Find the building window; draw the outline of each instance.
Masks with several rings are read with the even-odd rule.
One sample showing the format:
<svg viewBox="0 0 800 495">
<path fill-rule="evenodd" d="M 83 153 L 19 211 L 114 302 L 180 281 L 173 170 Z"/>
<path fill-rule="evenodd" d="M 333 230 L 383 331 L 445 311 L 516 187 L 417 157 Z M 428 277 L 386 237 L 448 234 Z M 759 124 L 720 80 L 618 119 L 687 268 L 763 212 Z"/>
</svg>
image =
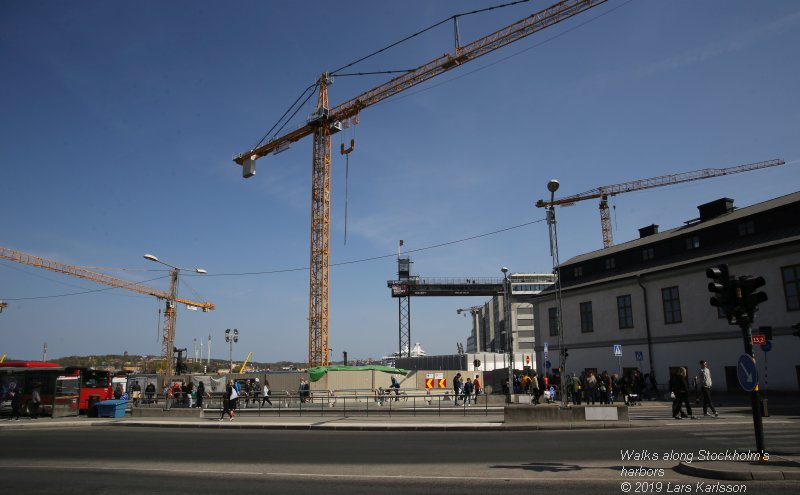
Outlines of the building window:
<svg viewBox="0 0 800 495">
<path fill-rule="evenodd" d="M 666 324 L 680 323 L 682 320 L 679 294 L 679 290 L 677 286 L 662 289 L 662 298 L 664 313 L 664 320 Z"/>
<path fill-rule="evenodd" d="M 582 267 L 578 266 L 580 267 L 575 267 L 573 270 L 573 276 L 576 277 L 580 277 L 584 274 L 583 273 Z"/>
<path fill-rule="evenodd" d="M 786 302 L 788 312 L 800 310 L 800 265 L 795 265 L 781 268 Z"/>
<path fill-rule="evenodd" d="M 533 313 L 533 308 L 529 306 L 521 306 L 517 308 L 517 314 L 520 315 L 532 315 Z"/>
<path fill-rule="evenodd" d="M 630 295 L 625 295 L 623 296 L 617 296 L 617 302 L 618 312 L 619 328 L 624 329 L 633 328 L 632 304 Z"/>
<path fill-rule="evenodd" d="M 686 238 L 686 249 L 689 250 L 696 249 L 700 247 L 700 241 L 699 236 L 693 236 Z"/>
<path fill-rule="evenodd" d="M 557 308 L 548 308 L 549 324 L 549 336 L 558 336 L 558 319 Z"/>
<path fill-rule="evenodd" d="M 653 247 L 649 247 L 642 250 L 642 257 L 643 261 L 647 261 L 653 259 L 654 259 L 654 249 Z"/>
<path fill-rule="evenodd" d="M 534 331 L 526 330 L 528 331 L 517 331 L 517 337 L 521 339 L 524 338 L 534 338 Z"/>
<path fill-rule="evenodd" d="M 533 326 L 533 320 L 532 318 L 528 318 L 524 319 L 518 318 L 517 321 L 517 325 L 518 327 L 525 326 Z"/>
<path fill-rule="evenodd" d="M 755 230 L 754 221 L 750 219 L 749 221 L 738 224 L 738 233 L 741 237 L 754 234 Z"/>
<path fill-rule="evenodd" d="M 584 302 L 580 304 L 581 330 L 584 333 L 588 333 L 593 332 L 592 306 L 592 302 Z"/>
<path fill-rule="evenodd" d="M 605 260 L 605 269 L 608 270 L 614 269 L 616 267 L 615 262 L 615 258 L 609 258 Z"/>
</svg>

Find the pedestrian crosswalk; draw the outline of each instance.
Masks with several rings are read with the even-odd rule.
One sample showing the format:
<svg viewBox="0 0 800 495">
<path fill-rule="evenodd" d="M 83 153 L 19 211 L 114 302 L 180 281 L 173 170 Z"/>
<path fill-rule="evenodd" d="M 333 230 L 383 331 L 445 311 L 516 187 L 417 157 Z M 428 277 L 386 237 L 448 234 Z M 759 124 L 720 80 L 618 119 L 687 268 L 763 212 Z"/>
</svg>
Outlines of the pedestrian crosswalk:
<svg viewBox="0 0 800 495">
<path fill-rule="evenodd" d="M 687 430 L 687 434 L 708 440 L 710 446 L 720 445 L 726 449 L 745 451 L 754 449 L 754 432 L 751 420 L 748 427 L 747 422 L 736 424 L 722 424 L 714 428 L 702 428 Z M 764 441 L 767 451 L 770 455 L 787 456 L 800 456 L 800 424 L 788 421 L 764 423 Z"/>
</svg>

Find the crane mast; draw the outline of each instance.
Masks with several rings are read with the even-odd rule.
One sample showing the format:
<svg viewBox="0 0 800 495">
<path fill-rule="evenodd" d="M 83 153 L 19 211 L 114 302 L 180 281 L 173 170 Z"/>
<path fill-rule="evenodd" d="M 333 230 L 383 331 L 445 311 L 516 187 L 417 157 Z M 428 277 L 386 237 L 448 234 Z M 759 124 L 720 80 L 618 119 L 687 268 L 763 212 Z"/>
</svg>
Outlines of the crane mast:
<svg viewBox="0 0 800 495">
<path fill-rule="evenodd" d="M 724 168 L 708 168 L 687 172 L 631 181 L 618 184 L 603 186 L 581 193 L 565 197 L 552 201 L 538 200 L 535 205 L 540 208 L 547 208 L 553 206 L 570 206 L 576 202 L 600 198 L 599 206 L 604 249 L 613 245 L 613 239 L 610 216 L 608 205 L 608 198 L 619 194 L 694 181 L 728 175 L 777 166 L 784 165 L 785 161 L 781 159 L 774 159 L 765 161 Z"/>
<path fill-rule="evenodd" d="M 316 109 L 305 125 L 247 151 L 234 155 L 233 161 L 242 166 L 243 177 L 248 178 L 256 174 L 256 160 L 271 153 L 278 153 L 291 144 L 309 135 L 313 135 L 311 239 L 311 255 L 309 299 L 309 367 L 328 365 L 329 360 L 328 311 L 329 301 L 330 187 L 331 134 L 339 130 L 343 121 L 357 118 L 360 111 L 477 58 L 602 4 L 608 0 L 562 0 L 519 21 L 461 47 L 457 37 L 454 54 L 445 54 L 415 69 L 397 77 L 329 110 L 327 88 L 332 82 L 331 75 L 324 73 L 317 82 L 319 92 Z"/>
<path fill-rule="evenodd" d="M 143 284 L 123 280 L 111 276 L 91 271 L 81 267 L 66 264 L 36 256 L 12 249 L 0 246 L 0 258 L 26 265 L 44 269 L 68 275 L 109 286 L 128 290 L 142 294 L 153 296 L 166 302 L 162 332 L 162 355 L 166 376 L 170 376 L 172 371 L 172 355 L 174 344 L 176 324 L 176 303 L 184 304 L 201 308 L 205 313 L 215 309 L 215 304 L 208 302 L 198 302 L 177 297 L 177 284 L 178 270 L 174 269 L 170 271 L 170 289 L 168 293 Z"/>
</svg>

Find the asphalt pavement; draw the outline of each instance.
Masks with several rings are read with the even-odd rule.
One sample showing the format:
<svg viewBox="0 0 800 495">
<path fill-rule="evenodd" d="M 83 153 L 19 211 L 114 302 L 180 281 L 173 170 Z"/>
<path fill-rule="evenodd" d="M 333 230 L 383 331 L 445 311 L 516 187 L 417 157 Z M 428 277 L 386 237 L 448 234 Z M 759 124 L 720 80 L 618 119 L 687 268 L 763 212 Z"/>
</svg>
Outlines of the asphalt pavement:
<svg viewBox="0 0 800 495">
<path fill-rule="evenodd" d="M 745 397 L 732 397 L 718 401 L 719 417 L 699 415 L 696 419 L 675 420 L 671 415 L 669 402 L 649 402 L 629 408 L 630 420 L 611 425 L 607 422 L 554 423 L 543 425 L 519 425 L 504 423 L 503 407 L 492 406 L 468 411 L 454 407 L 437 412 L 421 410 L 415 416 L 399 407 L 390 415 L 388 410 L 372 411 L 369 416 L 353 411 L 347 417 L 336 411 L 320 408 L 318 412 L 307 409 L 301 417 L 298 410 L 284 409 L 279 415 L 273 410 L 246 409 L 238 412 L 233 419 L 219 420 L 221 411 L 217 409 L 163 411 L 157 408 L 148 408 L 146 412 L 138 410 L 121 418 L 88 418 L 84 417 L 23 419 L 15 421 L 0 420 L 0 434 L 12 430 L 16 431 L 96 427 L 212 429 L 225 431 L 244 430 L 413 431 L 475 431 L 495 431 L 543 430 L 548 431 L 581 429 L 585 430 L 618 428 L 622 431 L 655 428 L 672 428 L 685 432 L 695 432 L 700 435 L 713 435 L 715 431 L 734 431 L 744 438 L 753 437 L 753 419 Z M 737 457 L 716 452 L 709 459 L 679 460 L 674 463 L 674 471 L 701 479 L 734 480 L 781 480 L 800 481 L 800 441 L 793 440 L 778 449 L 767 442 L 768 459 L 760 458 L 749 449 L 746 453 L 735 450 Z M 778 432 L 792 430 L 800 437 L 800 410 L 797 398 L 789 397 L 775 402 L 777 414 L 763 418 L 764 426 L 775 439 L 780 437 Z M 534 407 L 559 407 L 556 403 Z"/>
</svg>

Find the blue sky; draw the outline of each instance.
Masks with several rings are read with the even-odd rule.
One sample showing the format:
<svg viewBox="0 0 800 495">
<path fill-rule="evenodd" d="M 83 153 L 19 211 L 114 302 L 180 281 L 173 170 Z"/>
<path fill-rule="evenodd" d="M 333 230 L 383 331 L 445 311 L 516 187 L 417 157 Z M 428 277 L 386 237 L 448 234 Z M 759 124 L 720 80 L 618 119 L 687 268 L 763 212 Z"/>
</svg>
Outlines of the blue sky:
<svg viewBox="0 0 800 495">
<path fill-rule="evenodd" d="M 307 341 L 311 139 L 304 139 L 282 154 L 259 160 L 257 176 L 246 181 L 230 157 L 255 145 L 294 100 L 321 72 L 342 66 L 451 15 L 495 5 L 492 1 L 408 1 L 403 2 L 243 1 L 224 4 L 202 1 L 146 2 L 0 2 L 0 98 L 0 173 L 1 245 L 73 265 L 127 269 L 106 273 L 167 289 L 166 274 L 141 256 L 148 252 L 179 266 L 206 268 L 209 276 L 184 276 L 180 296 L 214 302 L 218 310 L 205 314 L 179 309 L 176 345 L 192 349 L 192 339 L 211 336 L 214 357 L 228 357 L 223 330 L 237 327 L 242 335 L 233 359 L 306 360 Z M 633 240 L 639 228 L 656 222 L 665 230 L 697 217 L 697 205 L 728 195 L 741 207 L 796 191 L 800 182 L 800 97 L 800 6 L 795 1 L 614 1 L 504 48 L 361 113 L 361 124 L 333 137 L 331 262 L 339 263 L 393 254 L 400 238 L 410 251 L 544 219 L 534 201 L 547 196 L 546 181 L 558 178 L 563 196 L 638 178 L 784 158 L 783 167 L 618 196 L 613 202 L 616 243 Z M 0 260 L 0 298 L 10 305 L 0 316 L 0 352 L 16 358 L 39 358 L 45 341 L 51 357 L 98 353 L 160 354 L 157 300 L 122 290 L 42 298 L 104 288 L 93 283 Z M 385 284 L 396 275 L 396 260 L 388 257 L 331 268 L 330 344 L 334 357 L 379 357 L 397 349 L 397 305 Z M 546 224 L 540 223 L 412 254 L 415 273 L 428 277 L 499 277 L 501 265 L 515 272 L 550 272 Z M 469 332 L 470 322 L 455 310 L 484 302 L 483 298 L 412 299 L 412 337 L 430 353 L 453 353 Z M 352 68 L 361 72 L 414 68 L 453 49 L 453 25 L 447 24 Z M 558 210 L 561 260 L 603 247 L 596 203 L 586 202 Z M 460 19 L 461 42 L 470 42 L 550 4 L 535 1 Z M 388 79 L 384 76 L 338 77 L 329 92 L 332 107 Z M 345 164 L 337 149 L 352 137 L 357 143 L 349 165 L 348 230 L 344 245 Z M 299 124 L 312 109 L 306 106 L 294 121 Z M 296 269 L 258 275 L 230 275 Z"/>
</svg>

